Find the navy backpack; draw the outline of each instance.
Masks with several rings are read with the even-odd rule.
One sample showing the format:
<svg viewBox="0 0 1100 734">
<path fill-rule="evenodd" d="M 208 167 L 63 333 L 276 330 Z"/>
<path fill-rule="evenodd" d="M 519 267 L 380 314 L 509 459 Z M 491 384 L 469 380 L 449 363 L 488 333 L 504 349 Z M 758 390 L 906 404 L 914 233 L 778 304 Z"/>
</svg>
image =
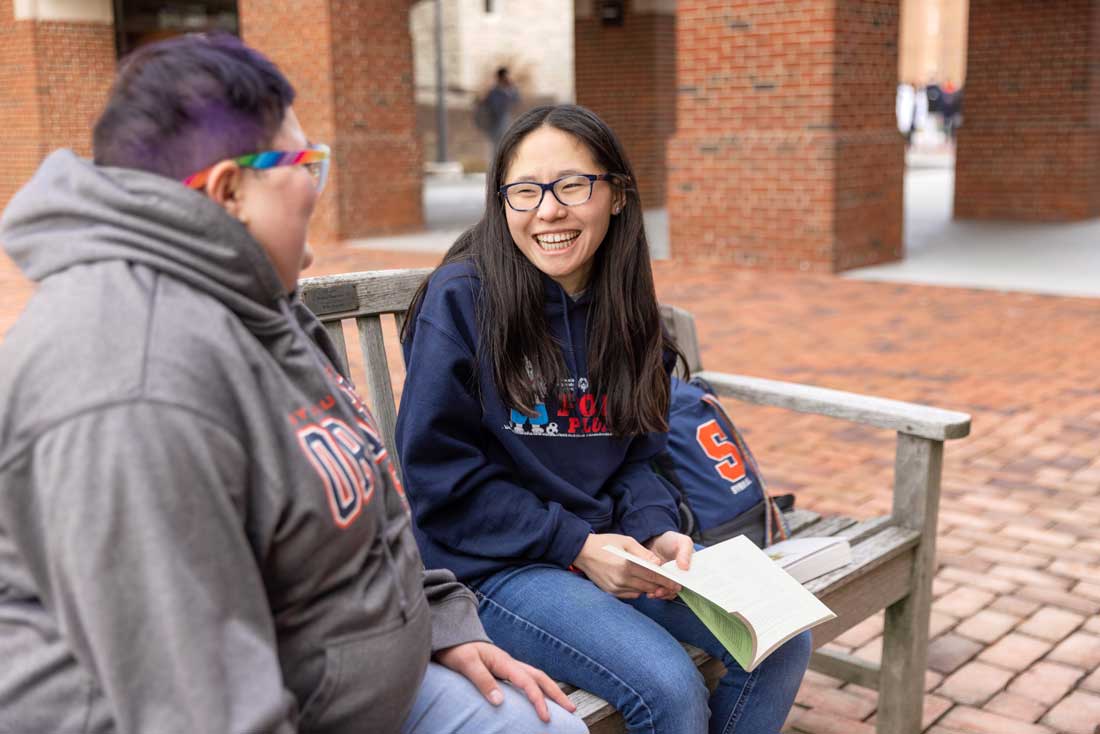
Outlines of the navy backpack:
<svg viewBox="0 0 1100 734">
<path fill-rule="evenodd" d="M 681 531 L 705 546 L 742 534 L 762 548 L 789 535 L 780 511 L 793 506 L 793 495 L 771 498 L 755 460 L 735 425 L 705 382 L 696 377 L 687 383 L 673 376 L 670 403 L 668 449 L 655 461 L 658 472 L 670 482 L 680 495 Z"/>
</svg>

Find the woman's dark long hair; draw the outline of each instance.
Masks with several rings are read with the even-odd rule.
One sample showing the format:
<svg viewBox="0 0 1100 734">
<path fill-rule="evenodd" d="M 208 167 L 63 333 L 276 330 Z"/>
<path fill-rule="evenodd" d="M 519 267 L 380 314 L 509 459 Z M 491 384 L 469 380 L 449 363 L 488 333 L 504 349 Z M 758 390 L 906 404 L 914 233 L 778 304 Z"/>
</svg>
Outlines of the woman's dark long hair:
<svg viewBox="0 0 1100 734">
<path fill-rule="evenodd" d="M 587 335 L 589 378 L 593 393 L 607 397 L 607 424 L 617 437 L 668 429 L 669 382 L 662 362 L 667 351 L 686 362 L 661 326 L 640 202 L 632 169 L 622 147 L 608 126 L 590 110 L 573 104 L 533 108 L 514 122 L 501 139 L 487 177 L 485 214 L 479 222 L 462 234 L 440 263 L 473 262 L 482 284 L 478 321 L 482 362 L 492 366 L 495 386 L 507 405 L 529 414 L 547 392 L 553 392 L 566 372 L 561 347 L 552 337 L 544 313 L 544 287 L 541 273 L 522 253 L 511 238 L 504 209 L 506 204 L 497 192 L 521 142 L 533 131 L 545 125 L 570 134 L 586 145 L 596 162 L 615 177 L 612 181 L 624 204 L 621 213 L 612 217 L 605 238 L 596 251 L 586 291 L 591 298 Z M 401 339 L 409 337 L 427 287 L 427 280 L 415 294 Z"/>
</svg>

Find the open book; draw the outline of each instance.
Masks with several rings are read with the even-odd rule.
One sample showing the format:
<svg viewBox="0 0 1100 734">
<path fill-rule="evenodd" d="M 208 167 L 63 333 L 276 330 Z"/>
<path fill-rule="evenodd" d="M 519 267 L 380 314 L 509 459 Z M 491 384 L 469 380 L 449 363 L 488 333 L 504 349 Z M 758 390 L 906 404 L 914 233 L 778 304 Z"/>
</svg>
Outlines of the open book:
<svg viewBox="0 0 1100 734">
<path fill-rule="evenodd" d="M 779 542 L 765 548 L 764 553 L 800 582 L 804 583 L 851 562 L 851 551 L 848 539 L 824 536 L 799 538 Z"/>
<path fill-rule="evenodd" d="M 605 550 L 649 569 L 681 585 L 683 589 L 680 596 L 744 669 L 750 672 L 783 643 L 803 631 L 835 617 L 834 613 L 744 536 L 738 536 L 696 552 L 692 558 L 690 571 L 682 571 L 673 560 L 658 566 L 613 546 L 604 546 Z"/>
</svg>

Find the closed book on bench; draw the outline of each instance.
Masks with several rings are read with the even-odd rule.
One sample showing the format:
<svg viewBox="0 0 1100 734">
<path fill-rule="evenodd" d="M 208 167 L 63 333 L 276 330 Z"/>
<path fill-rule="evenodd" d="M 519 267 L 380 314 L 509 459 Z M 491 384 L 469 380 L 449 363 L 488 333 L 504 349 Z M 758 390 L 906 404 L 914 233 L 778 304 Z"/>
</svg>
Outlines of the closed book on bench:
<svg viewBox="0 0 1100 734">
<path fill-rule="evenodd" d="M 836 616 L 832 611 L 760 549 L 744 536 L 738 536 L 695 552 L 688 571 L 677 568 L 674 560 L 658 566 L 613 546 L 604 546 L 605 550 L 649 569 L 683 586 L 680 597 L 704 623 L 743 668 L 750 672 L 783 643 L 800 633 Z"/>
<path fill-rule="evenodd" d="M 765 548 L 764 552 L 799 582 L 804 583 L 851 563 L 851 549 L 847 539 L 834 537 L 814 537 L 796 538 L 779 542 Z"/>
</svg>

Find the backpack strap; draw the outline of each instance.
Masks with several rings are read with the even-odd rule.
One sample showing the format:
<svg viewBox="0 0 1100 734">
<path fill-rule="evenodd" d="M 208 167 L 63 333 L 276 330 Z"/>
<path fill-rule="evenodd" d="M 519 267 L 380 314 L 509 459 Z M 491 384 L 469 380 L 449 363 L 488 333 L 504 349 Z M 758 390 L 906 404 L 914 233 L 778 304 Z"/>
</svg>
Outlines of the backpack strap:
<svg viewBox="0 0 1100 734">
<path fill-rule="evenodd" d="M 676 498 L 680 524 L 679 532 L 688 535 L 696 542 L 701 542 L 701 533 L 687 499 L 687 492 L 675 468 L 675 463 L 670 453 L 666 449 L 657 454 L 652 462 L 657 474 L 667 482 L 677 494 Z"/>
<path fill-rule="evenodd" d="M 789 538 L 789 528 L 781 511 L 777 506 L 775 498 L 765 492 L 765 547 L 770 545 L 779 540 L 785 540 Z"/>
</svg>

